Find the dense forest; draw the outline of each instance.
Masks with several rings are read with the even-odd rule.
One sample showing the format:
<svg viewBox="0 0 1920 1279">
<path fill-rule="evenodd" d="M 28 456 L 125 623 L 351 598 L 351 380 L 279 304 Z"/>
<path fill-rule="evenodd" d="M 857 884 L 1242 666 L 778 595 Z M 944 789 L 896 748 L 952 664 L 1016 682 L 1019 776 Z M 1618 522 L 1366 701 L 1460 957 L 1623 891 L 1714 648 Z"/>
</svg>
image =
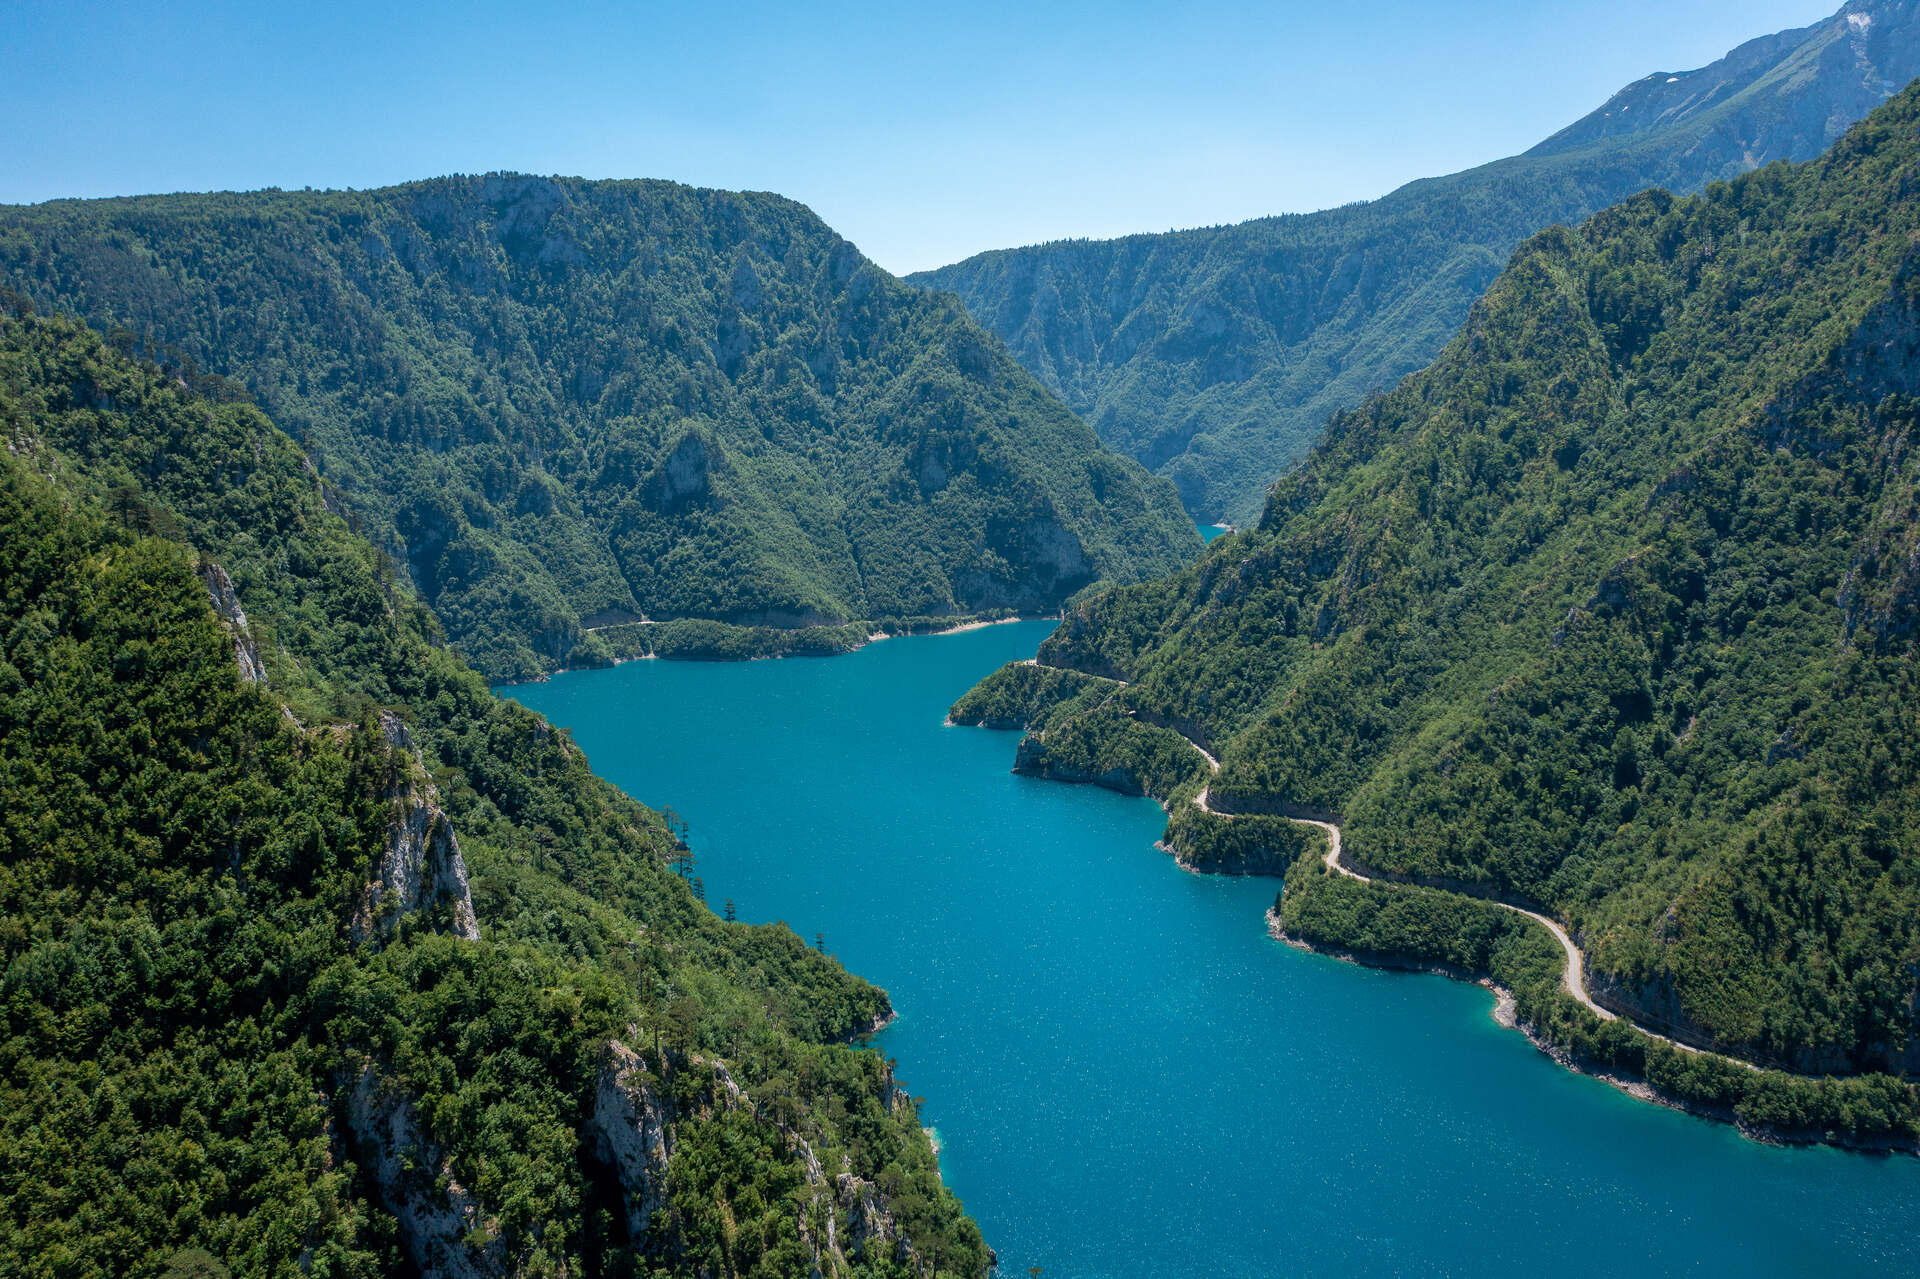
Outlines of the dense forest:
<svg viewBox="0 0 1920 1279">
<path fill-rule="evenodd" d="M 722 922 L 704 906 L 679 826 L 596 779 L 567 735 L 490 691 L 441 641 L 439 624 L 386 555 L 351 532 L 296 444 L 220 379 L 129 358 L 74 321 L 36 318 L 24 298 L 0 297 L 0 1272 L 36 1276 L 395 1275 L 984 1276 L 992 1256 L 939 1176 L 928 1140 L 884 1056 L 848 1044 L 890 1013 L 886 997 L 785 928 Z"/>
<path fill-rule="evenodd" d="M 1352 860 L 1379 873 L 1456 890 L 1357 884 L 1303 859 L 1288 876 L 1278 914 L 1288 931 L 1337 948 L 1437 959 L 1480 972 L 1535 927 L 1474 897 L 1534 904 L 1563 918 L 1586 952 L 1596 999 L 1682 1040 L 1806 1075 L 1859 1075 L 1846 1090 L 1802 1094 L 1764 1075 L 1659 1048 L 1554 996 L 1551 946 L 1524 954 L 1536 1019 L 1578 1052 L 1639 1071 L 1705 1071 L 1696 1088 L 1783 1126 L 1914 1130 L 1920 1110 L 1893 1077 L 1920 1068 L 1920 693 L 1913 653 L 1920 622 L 1920 381 L 1920 86 L 1911 87 L 1803 167 L 1776 164 L 1686 200 L 1655 191 L 1526 243 L 1434 366 L 1331 422 L 1325 440 L 1273 490 L 1259 528 L 1215 541 L 1198 565 L 1168 580 L 1101 593 L 1074 608 L 1031 667 L 1006 668 L 955 708 L 955 719 L 1032 725 L 1021 764 L 1052 775 L 1124 779 L 1166 798 L 1206 776 L 1184 735 L 1220 757 L 1209 798 L 1225 812 L 1338 814 Z"/>
<path fill-rule="evenodd" d="M 1920 21 L 1913 0 L 1850 0 L 1839 13 L 1811 27 L 1754 40 L 1704 69 L 1638 80 L 1589 116 L 1524 154 L 1450 176 L 1415 182 L 1373 202 L 1228 226 L 997 251 L 908 278 L 917 285 L 958 292 L 974 316 L 1003 337 L 1016 356 L 1116 448 L 1174 480 L 1195 517 L 1246 524 L 1258 517 L 1267 485 L 1311 446 L 1329 416 L 1433 360 L 1522 239 L 1554 223 L 1570 223 L 1654 185 L 1685 194 L 1776 159 L 1808 160 L 1920 71 Z"/>
<path fill-rule="evenodd" d="M 888 276 L 802 206 L 772 195 L 701 190 L 664 182 L 587 182 L 496 173 L 362 192 L 273 191 L 52 203 L 0 209 L 0 280 L 50 311 L 78 314 L 131 351 L 236 380 L 304 447 L 347 517 L 394 558 L 465 656 L 490 678 L 520 678 L 618 655 L 600 628 L 684 618 L 780 629 L 1003 610 L 1048 611 L 1095 581 L 1129 582 L 1180 567 L 1200 545 L 1170 485 L 1111 453 L 952 299 L 929 296 Z"/>
</svg>

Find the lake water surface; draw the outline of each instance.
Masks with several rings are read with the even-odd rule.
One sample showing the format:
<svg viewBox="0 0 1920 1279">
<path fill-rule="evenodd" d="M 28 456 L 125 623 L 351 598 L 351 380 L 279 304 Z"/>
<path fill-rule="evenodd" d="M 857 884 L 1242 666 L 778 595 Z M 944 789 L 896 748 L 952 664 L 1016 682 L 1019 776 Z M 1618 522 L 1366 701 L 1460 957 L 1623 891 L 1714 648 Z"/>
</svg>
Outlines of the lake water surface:
<svg viewBox="0 0 1920 1279">
<path fill-rule="evenodd" d="M 598 771 L 643 801 L 684 814 L 711 903 L 732 897 L 743 919 L 783 919 L 890 992 L 901 1018 L 878 1039 L 943 1140 L 942 1171 L 999 1252 L 1007 1279 L 1040 1265 L 1047 1279 L 1359 1274 L 1474 1275 L 1528 1271 L 1555 1276 L 1920 1274 L 1920 1160 L 1759 1146 L 1720 1126 L 1631 1100 L 1601 1083 L 1568 1073 L 1490 1019 L 1488 992 L 1439 978 L 1377 972 L 1298 952 L 1267 938 L 1262 917 L 1278 881 L 1194 877 L 1152 848 L 1164 821 L 1152 801 L 1010 775 L 1015 735 L 942 725 L 950 701 L 1004 661 L 1032 655 L 1050 624 L 1018 623 L 949 636 L 890 640 L 845 657 L 738 663 L 637 662 L 507 691 L 573 731 Z"/>
</svg>

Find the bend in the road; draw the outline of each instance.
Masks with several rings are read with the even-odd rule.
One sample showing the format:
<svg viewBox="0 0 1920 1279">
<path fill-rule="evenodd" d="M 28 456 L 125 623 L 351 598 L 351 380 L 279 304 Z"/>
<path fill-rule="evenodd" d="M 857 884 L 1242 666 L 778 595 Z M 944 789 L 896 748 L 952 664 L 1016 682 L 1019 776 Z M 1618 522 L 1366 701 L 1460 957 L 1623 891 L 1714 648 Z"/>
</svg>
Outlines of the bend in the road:
<svg viewBox="0 0 1920 1279">
<path fill-rule="evenodd" d="M 1583 954 L 1570 935 L 1559 922 L 1539 912 L 1491 899 L 1483 899 L 1493 905 L 1536 921 L 1546 928 L 1562 948 L 1565 959 L 1561 984 L 1568 994 L 1601 1019 L 1610 1021 L 1619 1019 L 1617 1014 L 1601 1006 L 1591 997 L 1586 984 Z M 1316 827 L 1327 833 L 1329 845 L 1323 864 L 1330 870 L 1362 882 L 1377 882 L 1350 864 L 1344 855 L 1340 827 L 1332 822 L 1303 818 L 1288 818 L 1297 823 Z M 1210 786 L 1203 786 L 1192 801 L 1201 811 L 1224 820 L 1231 820 L 1239 815 L 1221 812 L 1209 805 Z M 1697 1053 L 1703 1050 L 1629 1021 L 1641 1033 L 1686 1052 Z M 1221 770 L 1219 759 L 1178 729 L 1172 729 L 1207 762 L 1211 775 Z M 1760 1068 L 1738 1058 L 1727 1058 L 1751 1069 Z M 1028 659 L 1024 664 L 1039 665 L 1037 659 Z M 1127 681 L 1116 681 L 1124 689 Z"/>
</svg>

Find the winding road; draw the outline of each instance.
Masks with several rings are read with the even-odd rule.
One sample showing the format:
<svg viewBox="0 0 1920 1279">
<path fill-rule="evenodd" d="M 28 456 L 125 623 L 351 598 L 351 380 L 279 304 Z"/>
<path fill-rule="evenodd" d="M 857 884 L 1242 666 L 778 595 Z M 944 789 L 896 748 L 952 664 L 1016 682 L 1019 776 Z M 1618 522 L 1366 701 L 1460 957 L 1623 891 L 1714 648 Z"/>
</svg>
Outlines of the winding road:
<svg viewBox="0 0 1920 1279">
<path fill-rule="evenodd" d="M 1598 1004 L 1587 990 L 1583 954 L 1561 923 L 1541 913 L 1489 898 L 1479 898 L 1493 905 L 1536 921 L 1546 928 L 1560 946 L 1565 957 L 1561 984 L 1567 993 L 1602 1020 L 1617 1021 L 1618 1015 Z M 1343 851 L 1341 830 L 1336 823 L 1305 818 L 1288 818 L 1300 824 L 1317 827 L 1328 835 L 1328 850 L 1322 861 L 1329 870 L 1362 882 L 1373 883 L 1375 879 L 1359 871 L 1347 860 Z M 1210 787 L 1203 787 L 1192 800 L 1201 811 L 1224 820 L 1231 820 L 1239 815 L 1219 811 L 1209 805 Z M 1699 1052 L 1703 1050 L 1629 1021 L 1641 1033 L 1686 1052 Z M 1218 773 L 1222 765 L 1214 755 L 1185 734 L 1170 728 L 1205 759 L 1211 773 Z M 1738 1058 L 1727 1058 L 1751 1069 L 1759 1068 Z M 1021 665 L 1039 666 L 1037 659 L 1026 659 Z M 1114 681 L 1122 689 L 1127 681 Z M 1068 668 L 1047 667 L 1056 671 Z"/>
<path fill-rule="evenodd" d="M 1560 923 L 1544 914 L 1490 898 L 1476 898 L 1536 921 L 1545 927 L 1562 948 L 1565 958 L 1561 984 L 1566 992 L 1602 1020 L 1617 1021 L 1618 1015 L 1598 1004 L 1586 989 L 1583 953 Z M 1288 817 L 1291 821 L 1321 829 L 1328 836 L 1328 849 L 1322 861 L 1329 870 L 1364 883 L 1383 882 L 1399 885 L 1399 881 L 1378 881 L 1354 868 L 1344 856 L 1341 828 L 1335 823 L 1314 819 Z M 1686 1052 L 1697 1053 L 1703 1050 L 1650 1029 L 1636 1022 L 1628 1021 L 1641 1033 Z M 1239 815 L 1219 811 L 1208 804 L 1210 787 L 1203 787 L 1192 801 L 1200 810 L 1223 820 L 1231 820 Z M 1218 773 L 1221 767 L 1217 758 L 1184 734 L 1178 734 L 1205 759 L 1211 772 Z M 1738 1058 L 1729 1059 L 1752 1070 L 1759 1068 Z"/>
</svg>

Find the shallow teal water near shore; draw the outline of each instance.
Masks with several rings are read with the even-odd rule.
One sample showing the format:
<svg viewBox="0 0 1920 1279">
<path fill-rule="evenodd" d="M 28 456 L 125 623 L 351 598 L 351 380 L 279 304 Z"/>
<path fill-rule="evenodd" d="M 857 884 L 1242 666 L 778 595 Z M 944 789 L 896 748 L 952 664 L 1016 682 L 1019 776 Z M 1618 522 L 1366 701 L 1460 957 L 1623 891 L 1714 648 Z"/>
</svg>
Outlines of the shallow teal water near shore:
<svg viewBox="0 0 1920 1279">
<path fill-rule="evenodd" d="M 1019 623 L 950 636 L 889 640 L 845 657 L 731 664 L 642 661 L 506 691 L 572 729 L 597 770 L 645 801 L 685 815 L 711 902 L 733 897 L 743 919 L 784 919 L 892 993 L 901 1019 L 879 1039 L 944 1140 L 943 1171 L 1001 1254 L 1003 1277 L 1042 1265 L 1046 1279 L 1357 1274 L 1464 1275 L 1543 1272 L 1554 1276 L 1920 1274 L 1920 1160 L 1757 1146 L 1729 1129 L 1638 1102 L 1560 1068 L 1489 1018 L 1490 994 L 1439 978 L 1376 972 L 1296 952 L 1267 938 L 1262 918 L 1277 882 L 1193 877 L 1153 849 L 1163 818 L 1152 802 L 1010 775 L 1014 735 L 943 726 L 945 707 L 982 674 L 1035 650 L 1049 624 Z"/>
</svg>

